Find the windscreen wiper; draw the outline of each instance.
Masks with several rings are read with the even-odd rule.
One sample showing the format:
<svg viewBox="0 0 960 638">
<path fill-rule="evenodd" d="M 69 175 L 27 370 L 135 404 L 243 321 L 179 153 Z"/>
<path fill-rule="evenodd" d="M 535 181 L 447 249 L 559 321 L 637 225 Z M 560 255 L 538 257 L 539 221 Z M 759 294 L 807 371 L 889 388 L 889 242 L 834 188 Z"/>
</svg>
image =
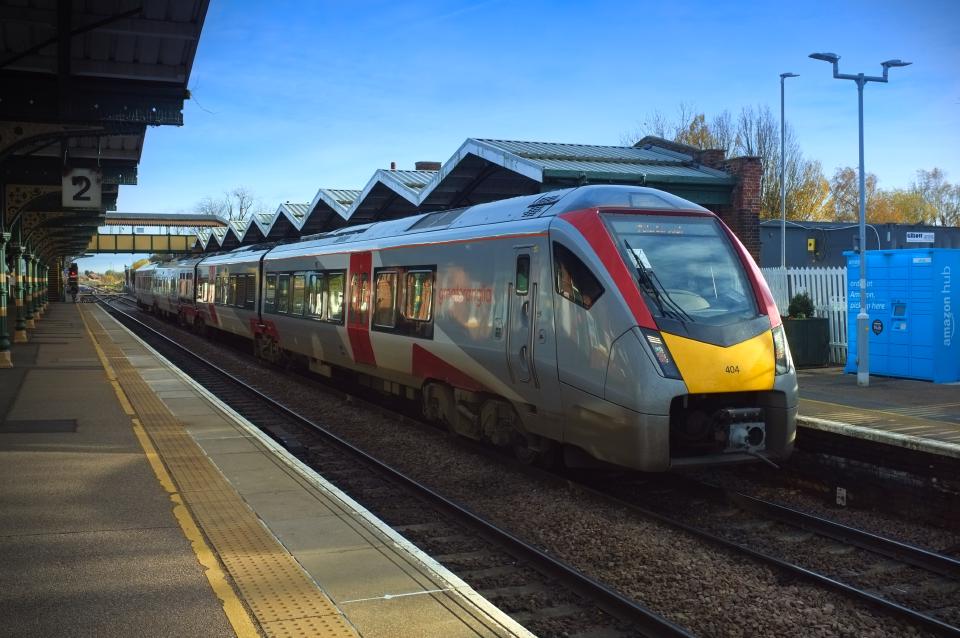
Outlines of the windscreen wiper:
<svg viewBox="0 0 960 638">
<path fill-rule="evenodd" d="M 648 293 L 654 300 L 661 314 L 665 316 L 671 316 L 681 320 L 694 321 L 690 315 L 672 299 L 653 270 L 645 266 L 642 261 L 627 240 L 625 238 L 624 242 L 633 258 L 636 266 L 640 285 L 646 289 Z"/>
</svg>

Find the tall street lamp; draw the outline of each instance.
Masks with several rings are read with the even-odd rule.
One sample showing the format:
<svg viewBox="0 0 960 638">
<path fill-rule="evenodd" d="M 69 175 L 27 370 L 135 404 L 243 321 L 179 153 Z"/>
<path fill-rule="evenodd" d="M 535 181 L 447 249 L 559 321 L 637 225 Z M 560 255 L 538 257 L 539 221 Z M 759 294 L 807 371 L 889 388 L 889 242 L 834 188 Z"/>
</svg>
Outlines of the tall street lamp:
<svg viewBox="0 0 960 638">
<path fill-rule="evenodd" d="M 784 82 L 786 78 L 795 77 L 799 77 L 798 74 L 788 72 L 780 74 L 781 102 L 781 143 L 780 184 L 781 206 L 781 269 L 785 271 L 785 259 L 786 247 L 785 235 L 786 229 L 785 196 L 785 125 L 784 102 Z"/>
<path fill-rule="evenodd" d="M 888 82 L 888 72 L 890 68 L 907 66 L 911 63 L 895 59 L 882 62 L 883 73 L 881 77 L 858 74 L 840 74 L 838 67 L 840 56 L 833 53 L 812 53 L 808 57 L 833 64 L 833 78 L 852 80 L 856 82 L 858 90 L 859 122 L 859 214 L 860 308 L 857 317 L 857 386 L 865 387 L 869 385 L 869 316 L 867 310 L 866 272 L 867 268 L 866 255 L 865 188 L 863 125 L 863 88 L 867 82 Z"/>
</svg>

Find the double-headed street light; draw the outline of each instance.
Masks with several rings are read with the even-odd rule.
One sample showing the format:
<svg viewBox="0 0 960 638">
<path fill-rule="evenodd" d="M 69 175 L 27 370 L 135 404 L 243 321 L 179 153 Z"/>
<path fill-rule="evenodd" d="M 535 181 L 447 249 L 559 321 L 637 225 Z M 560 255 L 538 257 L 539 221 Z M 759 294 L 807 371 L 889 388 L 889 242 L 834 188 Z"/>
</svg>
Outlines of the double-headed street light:
<svg viewBox="0 0 960 638">
<path fill-rule="evenodd" d="M 786 243 L 785 239 L 786 225 L 785 200 L 785 122 L 784 95 L 784 82 L 786 78 L 795 77 L 799 77 L 798 74 L 788 72 L 780 74 L 781 102 L 781 146 L 780 181 L 781 209 L 781 269 L 785 271 L 785 263 Z"/>
<path fill-rule="evenodd" d="M 839 73 L 838 64 L 840 57 L 833 53 L 812 53 L 808 57 L 833 64 L 833 78 L 852 80 L 856 82 L 858 90 L 859 120 L 859 216 L 860 308 L 857 317 L 857 382 L 859 386 L 865 387 L 869 385 L 869 316 L 867 310 L 866 270 L 865 195 L 864 151 L 863 132 L 863 87 L 868 82 L 888 83 L 888 72 L 891 67 L 900 67 L 912 64 L 898 59 L 889 60 L 882 63 L 883 73 L 881 77 L 867 76 L 862 73 L 856 75 Z"/>
</svg>

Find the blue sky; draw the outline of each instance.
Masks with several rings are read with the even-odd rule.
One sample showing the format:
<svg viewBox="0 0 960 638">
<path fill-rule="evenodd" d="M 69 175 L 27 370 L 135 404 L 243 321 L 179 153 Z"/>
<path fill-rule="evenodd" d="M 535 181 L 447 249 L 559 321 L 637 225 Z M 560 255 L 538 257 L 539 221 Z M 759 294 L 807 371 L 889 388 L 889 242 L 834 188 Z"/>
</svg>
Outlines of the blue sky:
<svg viewBox="0 0 960 638">
<path fill-rule="evenodd" d="M 918 169 L 942 168 L 953 183 L 960 180 L 960 2 L 949 0 L 778 3 L 662 2 L 521 1 L 453 2 L 267 2 L 212 0 L 194 64 L 183 128 L 163 127 L 148 131 L 136 187 L 122 187 L 117 209 L 130 212 L 189 212 L 200 199 L 244 184 L 272 210 L 283 200 L 309 202 L 318 188 L 362 188 L 377 167 L 413 168 L 414 160 L 446 160 L 467 137 L 615 144 L 656 109 L 672 116 L 682 102 L 708 114 L 764 103 L 779 114 L 779 74 L 788 70 L 802 75 L 787 84 L 787 117 L 806 156 L 822 161 L 825 172 L 857 164 L 857 104 L 855 83 L 832 79 L 830 65 L 806 57 L 816 50 L 841 54 L 840 72 L 880 75 L 880 61 L 898 57 L 914 65 L 892 71 L 890 84 L 869 84 L 865 91 L 866 170 L 877 174 L 881 188 L 907 187 Z M 106 264 L 126 264 L 130 258 L 118 255 Z"/>
</svg>

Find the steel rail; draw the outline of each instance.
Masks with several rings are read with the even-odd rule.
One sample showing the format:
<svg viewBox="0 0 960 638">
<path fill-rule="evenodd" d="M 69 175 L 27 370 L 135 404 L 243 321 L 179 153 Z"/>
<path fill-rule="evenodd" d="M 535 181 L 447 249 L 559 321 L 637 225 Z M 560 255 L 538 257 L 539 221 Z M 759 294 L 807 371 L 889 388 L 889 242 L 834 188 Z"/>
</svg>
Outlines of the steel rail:
<svg viewBox="0 0 960 638">
<path fill-rule="evenodd" d="M 122 310 L 101 301 L 103 305 L 149 333 L 156 338 L 229 381 L 291 420 L 315 431 L 324 438 L 400 483 L 462 521 L 480 530 L 486 536 L 505 546 L 517 557 L 538 566 L 540 571 L 560 579 L 573 591 L 596 602 L 599 607 L 616 618 L 629 622 L 651 638 L 693 638 L 693 634 L 568 564 L 545 553 L 507 531 L 489 522 L 465 507 L 447 498 L 361 450 L 322 426 L 302 416 L 219 367 L 187 349 L 175 341 Z"/>
<path fill-rule="evenodd" d="M 724 491 L 727 499 L 735 505 L 745 510 L 762 514 L 815 533 L 880 554 L 953 579 L 960 580 L 960 560 L 923 548 L 881 536 L 782 505 L 737 492 Z"/>
<path fill-rule="evenodd" d="M 759 562 L 771 565 L 783 571 L 813 582 L 826 588 L 838 591 L 871 605 L 882 609 L 906 621 L 923 627 L 943 636 L 960 637 L 960 628 L 918 611 L 909 608 L 872 593 L 847 584 L 843 582 L 733 541 L 713 533 L 606 493 L 603 490 L 580 483 L 576 483 L 577 487 L 587 493 L 600 498 L 641 515 L 652 518 L 665 524 L 682 530 L 726 549 L 745 554 Z M 706 486 L 713 490 L 722 490 L 713 486 Z M 742 495 L 747 499 L 752 498 Z"/>
<path fill-rule="evenodd" d="M 686 484 L 681 488 L 690 493 L 700 496 L 710 494 L 746 511 L 772 518 L 786 524 L 860 548 L 953 579 L 960 581 L 960 560 L 931 550 L 892 539 L 862 530 L 793 508 L 739 492 L 710 484 L 689 477 L 677 478 Z"/>
</svg>

